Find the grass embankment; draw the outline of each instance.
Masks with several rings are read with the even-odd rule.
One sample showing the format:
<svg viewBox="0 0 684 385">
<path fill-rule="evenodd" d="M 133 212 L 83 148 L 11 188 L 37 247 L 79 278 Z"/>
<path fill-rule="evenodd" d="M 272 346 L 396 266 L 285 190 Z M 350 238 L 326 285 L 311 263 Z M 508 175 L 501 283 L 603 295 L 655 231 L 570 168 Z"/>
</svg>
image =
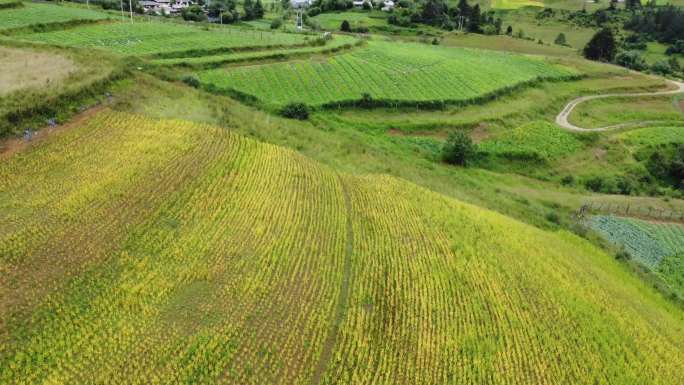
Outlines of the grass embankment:
<svg viewBox="0 0 684 385">
<path fill-rule="evenodd" d="M 119 59 L 108 56 L 94 56 L 89 52 L 78 50 L 64 50 L 6 42 L 4 46 L 0 46 L 0 63 L 4 62 L 0 82 L 4 87 L 0 99 L 0 137 L 16 134 L 27 128 L 35 130 L 46 125 L 49 119 L 61 122 L 102 98 L 111 82 L 123 76 L 125 68 Z M 32 70 L 26 71 L 29 66 Z"/>
<path fill-rule="evenodd" d="M 614 263 L 613 258 L 566 232 L 546 232 L 388 176 L 342 174 L 293 152 L 242 137 L 224 129 L 178 121 L 159 121 L 118 113 L 105 113 L 52 137 L 1 164 L 0 265 L 4 279 L 0 281 L 0 378 L 4 383 L 33 382 L 140 383 L 149 381 L 211 383 L 310 383 L 329 333 L 336 330 L 330 362 L 324 363 L 323 383 L 375 384 L 464 382 L 502 384 L 555 383 L 560 378 L 569 383 L 592 385 L 597 382 L 672 384 L 684 370 L 682 313 Z M 331 328 L 340 299 L 344 301 L 339 328 Z"/>
<path fill-rule="evenodd" d="M 367 48 L 318 62 L 301 62 L 245 67 L 228 70 L 220 69 L 200 72 L 199 77 L 204 87 L 213 91 L 226 92 L 248 100 L 253 98 L 268 108 L 276 108 L 291 102 L 302 102 L 317 108 L 415 106 L 422 108 L 441 108 L 449 104 L 464 104 L 484 101 L 524 84 L 546 79 L 565 79 L 577 77 L 579 73 L 569 68 L 553 65 L 539 59 L 488 51 L 461 49 L 450 49 L 420 44 L 376 42 L 372 40 Z"/>
</svg>

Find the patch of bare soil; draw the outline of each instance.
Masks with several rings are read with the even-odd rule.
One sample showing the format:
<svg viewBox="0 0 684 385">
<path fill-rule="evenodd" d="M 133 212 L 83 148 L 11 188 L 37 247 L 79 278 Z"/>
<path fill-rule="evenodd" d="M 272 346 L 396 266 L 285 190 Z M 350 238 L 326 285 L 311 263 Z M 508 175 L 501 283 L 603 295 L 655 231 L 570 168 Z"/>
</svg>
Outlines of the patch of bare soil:
<svg viewBox="0 0 684 385">
<path fill-rule="evenodd" d="M 605 149 L 601 148 L 594 148 L 592 152 L 596 160 L 602 160 L 605 156 L 607 152 Z"/>
<path fill-rule="evenodd" d="M 448 136 L 448 131 L 444 130 L 416 131 L 408 132 L 393 128 L 392 128 L 387 131 L 388 135 L 393 136 L 416 137 L 431 137 L 436 138 L 442 140 Z"/>
<path fill-rule="evenodd" d="M 485 123 L 480 123 L 472 130 L 471 134 L 471 138 L 472 138 L 474 142 L 478 143 L 482 142 L 487 139 L 489 139 L 492 135 L 489 131 L 488 129 L 489 125 Z"/>
</svg>

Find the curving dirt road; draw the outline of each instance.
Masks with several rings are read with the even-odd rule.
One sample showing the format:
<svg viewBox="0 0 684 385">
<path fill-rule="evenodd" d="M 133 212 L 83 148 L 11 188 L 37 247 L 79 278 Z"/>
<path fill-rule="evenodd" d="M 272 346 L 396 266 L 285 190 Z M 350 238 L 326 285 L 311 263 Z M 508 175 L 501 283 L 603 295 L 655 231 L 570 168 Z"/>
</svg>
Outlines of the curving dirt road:
<svg viewBox="0 0 684 385">
<path fill-rule="evenodd" d="M 671 80 L 666 80 L 678 88 L 672 90 L 647 93 L 608 94 L 587 96 L 577 98 L 568 103 L 562 111 L 556 116 L 556 123 L 565 129 L 573 131 L 584 132 L 606 131 L 621 128 L 636 126 L 640 126 L 655 123 L 654 121 L 642 121 L 625 123 L 597 128 L 584 128 L 573 125 L 568 120 L 569 115 L 574 109 L 579 104 L 589 100 L 613 97 L 638 97 L 649 96 L 672 95 L 682 93 L 684 93 L 684 83 Z"/>
</svg>

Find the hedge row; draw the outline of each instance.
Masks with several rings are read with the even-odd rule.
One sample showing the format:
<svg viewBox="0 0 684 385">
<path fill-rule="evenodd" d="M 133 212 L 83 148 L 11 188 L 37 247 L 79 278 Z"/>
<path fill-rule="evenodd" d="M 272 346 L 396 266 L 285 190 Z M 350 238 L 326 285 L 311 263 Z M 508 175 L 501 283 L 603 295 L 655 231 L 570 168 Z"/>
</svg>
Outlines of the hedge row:
<svg viewBox="0 0 684 385">
<path fill-rule="evenodd" d="M 321 39 L 315 39 L 301 44 L 285 45 L 281 44 L 252 46 L 232 47 L 223 47 L 208 49 L 196 49 L 180 51 L 167 52 L 149 55 L 144 57 L 151 59 L 163 59 L 186 58 L 209 56 L 219 54 L 237 53 L 240 52 L 268 50 L 288 48 L 299 48 L 311 46 L 324 45 L 320 43 Z"/>
<path fill-rule="evenodd" d="M 12 2 L 0 2 L 0 10 L 7 9 L 19 8 L 24 6 L 24 4 L 20 1 L 16 1 Z"/>
<path fill-rule="evenodd" d="M 324 50 L 312 52 L 294 52 L 290 53 L 286 52 L 266 53 L 262 56 L 254 57 L 230 58 L 204 63 L 195 64 L 183 62 L 179 62 L 169 66 L 173 67 L 179 67 L 200 70 L 216 68 L 226 64 L 243 63 L 257 60 L 261 62 L 266 60 L 281 61 L 304 57 L 314 54 L 327 54 L 334 53 L 354 47 L 354 44 L 347 44 L 335 47 Z M 294 49 L 296 47 L 288 46 Z"/>
<path fill-rule="evenodd" d="M 318 108 L 327 110 L 334 109 L 340 109 L 359 108 L 363 109 L 384 108 L 414 108 L 426 110 L 440 110 L 452 106 L 465 106 L 485 103 L 527 87 L 534 86 L 542 82 L 554 82 L 576 80 L 583 78 L 583 75 L 572 75 L 568 76 L 551 78 L 541 77 L 511 86 L 501 88 L 495 91 L 476 97 L 465 100 L 461 99 L 449 100 L 451 99 L 433 100 L 406 100 L 384 99 L 377 99 L 367 96 L 356 99 L 341 100 L 323 104 Z"/>
</svg>

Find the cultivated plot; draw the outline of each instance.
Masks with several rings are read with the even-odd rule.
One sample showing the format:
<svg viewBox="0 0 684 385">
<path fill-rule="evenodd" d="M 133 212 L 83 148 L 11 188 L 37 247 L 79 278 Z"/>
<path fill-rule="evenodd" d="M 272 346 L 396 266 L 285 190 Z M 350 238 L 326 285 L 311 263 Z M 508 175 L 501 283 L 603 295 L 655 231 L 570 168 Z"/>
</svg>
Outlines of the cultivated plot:
<svg viewBox="0 0 684 385">
<path fill-rule="evenodd" d="M 77 20 L 101 20 L 109 17 L 106 13 L 87 9 L 64 5 L 24 2 L 21 7 L 5 9 L 0 9 L 0 31 L 5 30 L 25 27 L 39 23 L 43 24 L 67 22 Z"/>
<path fill-rule="evenodd" d="M 681 326 L 681 312 L 615 263 L 613 258 L 570 233 L 543 231 L 489 211 L 448 198 L 392 177 L 342 175 L 294 152 L 237 135 L 225 129 L 179 121 L 161 121 L 120 113 L 106 112 L 59 133 L 0 164 L 0 375 L 0 383 L 39 383 L 412 384 L 485 383 L 497 385 L 625 383 L 674 384 L 684 369 L 684 335 Z"/>
<path fill-rule="evenodd" d="M 292 102 L 301 102 L 314 106 L 344 104 L 363 99 L 363 94 L 387 104 L 436 101 L 453 102 L 464 102 L 493 95 L 523 83 L 544 79 L 561 79 L 576 76 L 577 72 L 568 68 L 549 64 L 542 59 L 489 51 L 453 48 L 435 47 L 421 44 L 378 42 L 369 42 L 368 48 L 320 61 L 306 61 L 245 67 L 234 69 L 219 69 L 202 72 L 198 75 L 203 83 L 219 89 L 236 91 L 253 96 L 270 105 L 280 105 Z"/>
<path fill-rule="evenodd" d="M 203 27 L 196 27 L 185 24 L 153 22 L 140 22 L 132 23 L 118 22 L 114 23 L 101 24 L 59 31 L 21 35 L 20 39 L 35 42 L 46 43 L 55 45 L 97 48 L 127 55 L 142 55 L 180 53 L 190 51 L 200 52 L 227 49 L 266 47 L 275 47 L 297 45 L 303 45 L 314 40 L 316 36 L 300 34 L 242 29 L 233 27 L 208 29 Z"/>
</svg>

